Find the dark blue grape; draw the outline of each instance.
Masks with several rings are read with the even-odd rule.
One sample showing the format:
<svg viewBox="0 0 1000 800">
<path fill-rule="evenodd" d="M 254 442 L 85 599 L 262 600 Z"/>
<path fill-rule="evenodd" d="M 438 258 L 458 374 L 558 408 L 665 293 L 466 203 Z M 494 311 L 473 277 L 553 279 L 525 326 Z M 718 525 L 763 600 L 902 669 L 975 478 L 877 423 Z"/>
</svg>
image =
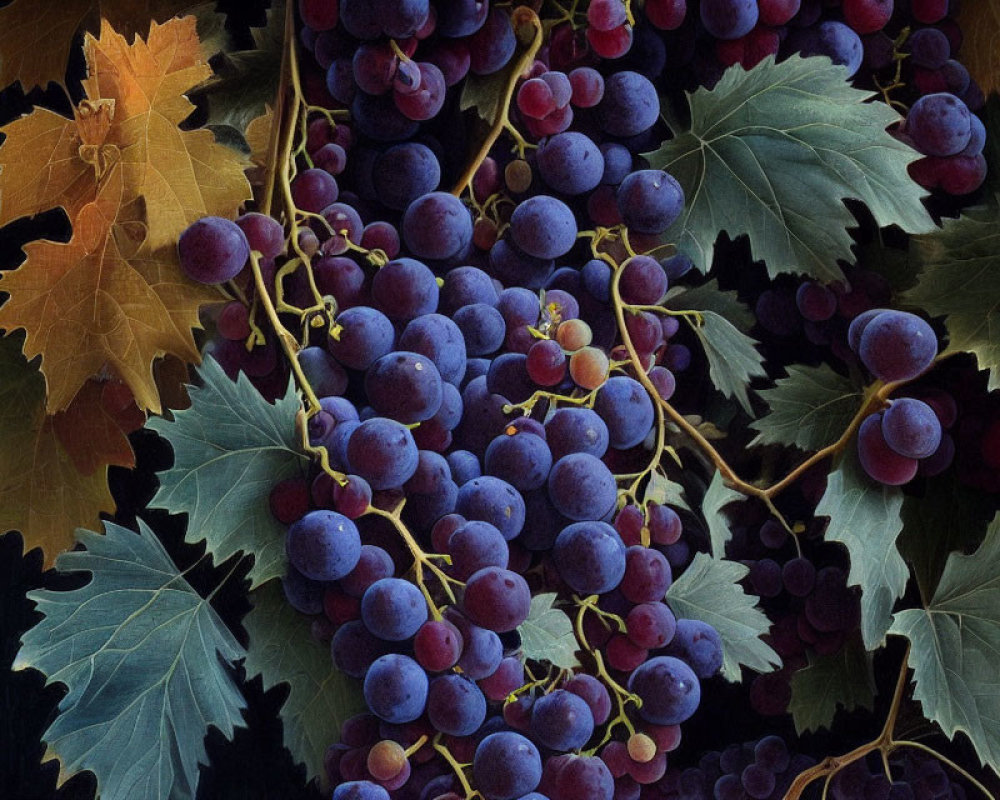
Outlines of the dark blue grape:
<svg viewBox="0 0 1000 800">
<path fill-rule="evenodd" d="M 616 376 L 608 379 L 597 393 L 594 409 L 607 425 L 609 433 L 611 447 L 618 449 L 626 449 L 642 442 L 652 428 L 654 417 L 652 402 L 642 385 L 633 379 L 625 376 Z"/>
<path fill-rule="evenodd" d="M 587 521 L 570 524 L 560 532 L 553 547 L 553 558 L 559 574 L 572 589 L 583 594 L 604 594 L 618 586 L 625 572 L 625 547 L 620 537 L 613 527 L 603 522 Z"/>
<path fill-rule="evenodd" d="M 697 676 L 686 663 L 672 656 L 657 656 L 647 661 L 634 670 L 628 681 L 628 689 L 639 696 L 643 702 L 638 714 L 647 721 L 659 725 L 671 725 L 681 723 L 692 716 L 700 702 L 700 686 Z"/>
<path fill-rule="evenodd" d="M 535 195 L 517 205 L 511 217 L 510 226 L 511 235 L 515 244 L 526 253 L 539 259 L 553 259 L 566 254 L 575 244 L 578 229 L 572 211 L 566 204 L 554 197 L 546 195 Z"/>
<path fill-rule="evenodd" d="M 422 714 L 426 705 L 428 690 L 428 675 L 418 663 L 406 655 L 391 653 L 377 658 L 365 674 L 363 690 L 366 703 L 374 714 L 387 722 L 400 724 L 413 721 Z"/>
<path fill-rule="evenodd" d="M 305 577 L 318 581 L 331 581 L 344 577 L 354 568 L 360 558 L 361 548 L 360 534 L 354 523 L 342 514 L 327 510 L 316 510 L 308 513 L 289 528 L 286 538 L 286 551 L 290 562 Z"/>
<path fill-rule="evenodd" d="M 418 463 L 418 450 L 411 433 L 405 426 L 393 420 L 377 417 L 364 421 L 351 433 L 347 444 L 346 455 L 351 471 L 366 479 L 374 490 L 381 490 L 400 486 L 415 473 Z"/>
<path fill-rule="evenodd" d="M 552 189 L 563 194 L 574 195 L 585 193 L 596 187 L 601 181 L 605 171 L 605 158 L 592 139 L 581 133 L 571 131 L 558 134 L 547 139 L 536 153 L 537 165 L 542 178 Z"/>
<path fill-rule="evenodd" d="M 476 788 L 489 800 L 515 800 L 536 788 L 541 780 L 542 766 L 538 750 L 530 740 L 515 732 L 502 731 L 488 735 L 478 744 L 473 763 L 473 771 Z"/>
<path fill-rule="evenodd" d="M 487 706 L 486 699 L 479 687 L 466 677 L 454 673 L 434 678 L 430 683 L 427 705 L 428 719 L 437 731 L 453 736 L 468 736 L 478 730 L 486 718 Z"/>
<path fill-rule="evenodd" d="M 613 474 L 600 459 L 588 453 L 578 452 L 563 456 L 554 464 L 548 477 L 548 491 L 553 504 L 560 513 L 573 520 L 601 520 L 614 509 L 617 499 L 617 485 Z"/>
<path fill-rule="evenodd" d="M 402 641 L 411 638 L 427 619 L 427 604 L 419 588 L 406 580 L 391 577 L 380 579 L 367 588 L 362 598 L 361 605 L 362 620 L 370 631 L 376 636 L 387 641 Z"/>
</svg>

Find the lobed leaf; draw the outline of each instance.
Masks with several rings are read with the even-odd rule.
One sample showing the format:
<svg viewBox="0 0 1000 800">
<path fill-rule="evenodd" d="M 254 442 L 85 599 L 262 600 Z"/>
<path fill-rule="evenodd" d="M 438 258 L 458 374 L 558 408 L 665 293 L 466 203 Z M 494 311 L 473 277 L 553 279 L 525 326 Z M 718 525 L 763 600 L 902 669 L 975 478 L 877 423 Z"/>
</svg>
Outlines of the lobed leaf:
<svg viewBox="0 0 1000 800">
<path fill-rule="evenodd" d="M 214 359 L 208 357 L 198 371 L 204 386 L 190 388 L 191 408 L 175 412 L 173 421 L 153 417 L 147 426 L 168 440 L 174 452 L 173 468 L 159 473 L 160 487 L 148 506 L 188 515 L 186 542 L 195 543 L 204 540 L 217 564 L 239 552 L 254 554 L 254 563 L 249 574 L 253 587 L 285 574 L 284 527 L 271 515 L 268 497 L 272 486 L 303 471 L 309 462 L 296 441 L 296 415 L 301 406 L 291 381 L 285 395 L 273 405 L 264 400 L 242 372 L 236 382 L 229 379 Z"/>
<path fill-rule="evenodd" d="M 60 783 L 83 769 L 96 774 L 98 794 L 105 800 L 162 799 L 196 796 L 200 763 L 208 763 L 204 739 L 212 725 L 230 739 L 246 704 L 226 664 L 244 656 L 243 650 L 210 605 L 189 585 L 150 528 L 140 520 L 138 533 L 106 522 L 106 536 L 80 529 L 76 537 L 85 549 L 59 555 L 55 566 L 61 573 L 88 572 L 92 579 L 82 588 L 65 592 L 42 590 L 27 593 L 44 618 L 25 634 L 13 668 L 36 668 L 52 683 L 64 683 L 69 691 L 60 703 L 58 715 L 43 735 L 47 757 L 60 761 Z"/>
<path fill-rule="evenodd" d="M 913 668 L 914 698 L 920 702 L 926 716 L 938 724 L 950 738 L 960 731 L 969 737 L 981 762 L 1000 772 L 1000 694 L 997 690 L 997 664 L 1000 659 L 1000 515 L 992 520 L 982 545 L 972 555 L 950 554 L 931 602 L 923 609 L 906 609 L 895 614 L 889 632 L 910 639 L 909 664 Z"/>
<path fill-rule="evenodd" d="M 831 728 L 837 709 L 842 708 L 847 712 L 859 707 L 873 709 L 875 685 L 871 655 L 859 640 L 852 638 L 846 642 L 838 652 L 827 655 L 811 657 L 808 666 L 794 672 L 791 679 L 791 698 L 788 709 L 792 716 L 797 735 L 823 728 Z"/>
<path fill-rule="evenodd" d="M 691 563 L 667 591 L 665 600 L 678 618 L 698 619 L 712 625 L 719 633 L 723 643 L 724 662 L 721 675 L 730 682 L 739 682 L 741 664 L 763 674 L 781 666 L 781 658 L 761 637 L 769 631 L 770 621 L 757 604 L 757 598 L 746 594 L 739 583 L 749 571 L 743 564 L 712 557 L 704 553 L 696 553 Z"/>
<path fill-rule="evenodd" d="M 870 650 L 880 646 L 892 622 L 892 609 L 896 600 L 903 595 L 910 573 L 895 544 L 903 526 L 900 513 L 904 499 L 899 488 L 880 484 L 869 478 L 862 470 L 855 449 L 851 446 L 843 455 L 837 469 L 829 475 L 825 492 L 815 510 L 815 516 L 829 516 L 830 522 L 825 534 L 826 541 L 839 541 L 847 548 L 851 564 L 847 584 L 861 587 L 861 628 L 864 645 Z"/>
<path fill-rule="evenodd" d="M 689 95 L 691 127 L 647 155 L 653 168 L 664 168 L 678 180 L 686 193 L 686 209 L 663 237 L 691 256 L 697 268 L 706 273 L 711 265 L 715 242 L 720 230 L 734 237 L 749 234 L 752 258 L 764 261 L 772 277 L 784 272 L 803 273 L 828 282 L 844 278 L 836 261 L 854 262 L 848 229 L 857 223 L 842 201 L 849 198 L 864 201 L 880 226 L 896 224 L 908 232 L 927 232 L 934 224 L 919 200 L 925 192 L 907 176 L 907 166 L 920 155 L 885 131 L 900 117 L 884 103 L 867 103 L 872 93 L 852 88 L 845 69 L 824 57 L 803 58 L 794 54 L 779 64 L 770 56 L 747 72 L 737 65 L 728 69 L 713 90 L 701 88 Z"/>
<path fill-rule="evenodd" d="M 524 658 L 548 662 L 559 668 L 570 669 L 580 666 L 576 653 L 580 648 L 574 633 L 572 621 L 565 611 L 553 606 L 557 593 L 542 593 L 534 595 L 531 599 L 528 617 L 517 629 L 521 639 L 521 651 Z"/>
<path fill-rule="evenodd" d="M 289 694 L 279 712 L 283 727 L 284 743 L 296 760 L 305 763 L 308 779 L 316 779 L 324 786 L 328 783 L 323 757 L 329 746 L 339 741 L 341 724 L 348 718 L 365 710 L 360 682 L 339 671 L 331 662 L 329 648 L 317 642 L 312 635 L 310 619 L 295 610 L 286 600 L 278 581 L 271 581 L 251 592 L 252 609 L 243 621 L 249 637 L 245 666 L 248 678 L 261 675 L 265 692 L 281 682 L 289 685 Z"/>
<path fill-rule="evenodd" d="M 750 428 L 759 432 L 750 446 L 771 444 L 792 445 L 808 451 L 822 449 L 838 440 L 859 409 L 863 395 L 851 380 L 835 372 L 826 363 L 816 367 L 794 364 L 787 367 L 787 377 L 776 381 L 776 387 L 758 392 L 768 405 L 770 413 L 750 423 Z"/>
<path fill-rule="evenodd" d="M 100 525 L 100 512 L 112 512 L 116 506 L 107 485 L 107 462 L 127 465 L 133 456 L 125 434 L 112 430 L 107 438 L 95 439 L 90 446 L 108 460 L 88 473 L 79 470 L 72 454 L 63 444 L 56 421 L 45 414 L 45 381 L 35 362 L 29 362 L 22 353 L 23 333 L 0 338 L 0 534 L 12 529 L 20 530 L 25 541 L 25 549 L 42 548 L 46 568 L 54 564 L 57 554 L 73 546 L 73 531 L 76 527 Z M 76 412 L 72 405 L 66 413 L 72 417 Z"/>
<path fill-rule="evenodd" d="M 731 503 L 743 499 L 743 494 L 727 486 L 721 472 L 716 470 L 702 500 L 702 512 L 708 528 L 711 554 L 715 559 L 724 559 L 726 544 L 731 538 L 731 532 L 728 519 L 722 512 L 722 508 Z"/>
<path fill-rule="evenodd" d="M 1000 195 L 993 195 L 986 205 L 970 209 L 957 219 L 944 219 L 942 229 L 926 236 L 916 237 L 912 242 L 913 252 L 921 268 L 918 283 L 903 295 L 904 301 L 924 309 L 933 316 L 943 316 L 949 338 L 948 349 L 952 351 L 970 351 L 976 355 L 980 368 L 989 370 L 989 390 L 1000 387 L 1000 333 L 1000 284 L 994 277 L 1000 266 Z"/>
<path fill-rule="evenodd" d="M 898 541 L 900 553 L 912 569 L 923 598 L 927 599 L 933 595 L 950 552 L 955 551 L 969 552 L 982 541 L 996 505 L 994 501 L 987 493 L 970 488 L 961 482 L 952 470 L 926 482 L 924 495 L 907 494 L 904 498 L 901 512 L 903 528 Z"/>
<path fill-rule="evenodd" d="M 753 416 L 753 410 L 749 400 L 748 385 L 752 378 L 767 376 L 763 366 L 763 356 L 755 349 L 756 341 L 743 333 L 725 318 L 711 310 L 702 310 L 703 324 L 692 326 L 702 344 L 709 366 L 709 375 L 714 385 L 728 398 L 735 398 L 748 415 Z"/>
</svg>

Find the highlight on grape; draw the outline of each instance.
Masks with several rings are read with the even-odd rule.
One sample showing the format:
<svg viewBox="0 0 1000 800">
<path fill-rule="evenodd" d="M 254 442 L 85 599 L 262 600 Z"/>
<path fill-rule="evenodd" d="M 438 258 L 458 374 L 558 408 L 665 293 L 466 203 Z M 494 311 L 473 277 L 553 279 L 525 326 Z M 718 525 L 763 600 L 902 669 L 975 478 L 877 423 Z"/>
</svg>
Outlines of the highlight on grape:
<svg viewBox="0 0 1000 800">
<path fill-rule="evenodd" d="M 166 3 L 157 12 L 97 3 L 63 35 L 26 0 L 0 7 L 0 133 L 0 225 L 62 208 L 9 229 L 22 260 L 0 274 L 0 389 L 10 401 L 0 427 L 0 532 L 13 587 L 6 717 L 48 716 L 21 730 L 10 797 L 61 797 L 66 778 L 79 798 L 299 797 L 371 800 L 956 800 L 999 797 L 1000 505 L 1000 202 L 997 153 L 1000 17 L 991 0 L 257 0 L 233 11 Z"/>
</svg>

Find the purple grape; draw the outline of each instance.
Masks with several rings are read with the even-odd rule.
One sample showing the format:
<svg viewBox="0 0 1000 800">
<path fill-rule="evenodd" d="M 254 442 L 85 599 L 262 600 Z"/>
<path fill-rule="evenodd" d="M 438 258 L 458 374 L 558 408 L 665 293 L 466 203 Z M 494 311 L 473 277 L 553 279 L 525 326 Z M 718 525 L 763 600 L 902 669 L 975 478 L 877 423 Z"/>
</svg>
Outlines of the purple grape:
<svg viewBox="0 0 1000 800">
<path fill-rule="evenodd" d="M 404 242 L 416 257 L 438 260 L 451 258 L 463 252 L 472 241 L 473 225 L 469 212 L 458 198 L 448 193 L 435 191 L 424 195 L 413 201 L 406 209 L 401 226 Z"/>
<path fill-rule="evenodd" d="M 918 150 L 926 155 L 937 156 L 948 156 L 960 153 L 968 144 L 972 135 L 971 111 L 956 95 L 944 92 L 920 96 L 912 106 L 906 120 L 906 132 Z"/>
<path fill-rule="evenodd" d="M 250 247 L 245 233 L 236 223 L 221 217 L 207 215 L 188 226 L 180 236 L 177 245 L 181 269 L 191 280 L 207 284 L 222 283 L 235 277 L 243 268 L 250 256 Z"/>
<path fill-rule="evenodd" d="M 672 656 L 658 656 L 648 660 L 632 672 L 628 682 L 628 689 L 639 696 L 643 702 L 638 714 L 646 721 L 658 725 L 669 725 L 681 723 L 693 715 L 700 702 L 700 686 L 698 678 L 686 663 Z"/>
<path fill-rule="evenodd" d="M 892 450 L 904 457 L 919 459 L 928 457 L 934 453 L 940 444 L 942 433 L 940 421 L 932 408 L 921 400 L 905 397 L 893 401 L 882 417 L 881 430 L 886 443 Z"/>
<path fill-rule="evenodd" d="M 361 549 L 360 533 L 354 523 L 342 514 L 327 510 L 311 511 L 289 527 L 286 538 L 286 550 L 290 563 L 305 577 L 318 581 L 330 581 L 345 577 L 356 565 L 360 557 Z"/>
<path fill-rule="evenodd" d="M 908 312 L 886 311 L 870 320 L 861 333 L 858 351 L 861 360 L 873 375 L 883 381 L 911 380 L 929 367 L 937 353 L 937 338 L 929 324 L 921 318 Z"/>
</svg>

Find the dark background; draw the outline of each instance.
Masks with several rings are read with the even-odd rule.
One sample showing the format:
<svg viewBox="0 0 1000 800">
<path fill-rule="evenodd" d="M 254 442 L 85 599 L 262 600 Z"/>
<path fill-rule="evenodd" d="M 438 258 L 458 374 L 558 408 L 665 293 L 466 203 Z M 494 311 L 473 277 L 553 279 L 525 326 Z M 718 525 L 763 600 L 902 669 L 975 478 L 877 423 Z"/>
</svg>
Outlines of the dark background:
<svg viewBox="0 0 1000 800">
<path fill-rule="evenodd" d="M 84 584 L 85 577 L 58 575 L 52 570 L 42 572 L 42 553 L 36 549 L 25 554 L 19 533 L 0 534 L 0 716 L 0 797 L 4 800 L 91 800 L 97 785 L 91 773 L 78 773 L 57 789 L 58 769 L 55 760 L 42 765 L 42 734 L 56 716 L 57 706 L 67 691 L 60 685 L 45 687 L 43 675 L 33 670 L 10 671 L 22 634 L 41 618 L 24 595 L 37 588 L 67 590 Z M 213 729 L 206 741 L 210 766 L 203 767 L 198 792 L 199 798 L 271 798 L 315 800 L 321 793 L 306 784 L 304 767 L 295 764 L 281 743 L 282 732 L 278 712 L 288 692 L 283 686 L 263 693 L 260 678 L 248 682 L 239 667 L 235 676 L 246 698 L 245 727 L 237 729 L 232 742 Z M 110 468 L 110 484 L 118 509 L 111 521 L 135 529 L 138 515 L 155 530 L 182 571 L 202 559 L 204 547 L 183 544 L 185 517 L 144 509 L 157 487 L 155 472 L 169 467 L 173 458 L 168 444 L 150 431 L 140 430 L 130 437 L 138 458 L 136 470 Z M 698 752 L 770 733 L 795 737 L 789 718 L 764 719 L 749 711 L 745 686 L 733 686 L 717 678 L 705 684 L 700 712 L 684 726 L 684 741 L 674 763 L 694 763 Z M 836 734 L 825 732 L 803 737 L 798 744 L 814 757 L 842 753 L 876 736 L 885 715 L 903 648 L 893 640 L 875 659 L 879 691 L 875 712 L 838 713 Z M 23 260 L 22 244 L 41 237 L 66 242 L 70 234 L 68 220 L 60 209 L 19 221 L 0 230 L 0 269 L 15 269 Z M 70 116 L 69 98 L 58 86 L 25 94 L 17 84 L 0 92 L 0 127 L 40 104 Z M 240 622 L 249 609 L 245 564 L 238 567 L 213 599 L 213 605 L 245 646 L 247 639 Z M 227 27 L 236 48 L 253 47 L 248 26 L 263 24 L 264 0 L 221 0 L 216 7 L 228 15 Z M 232 561 L 213 567 L 205 558 L 186 577 L 203 596 L 215 588 L 234 565 Z M 955 745 L 938 736 L 931 743 L 966 767 L 978 762 L 964 738 Z M 78 47 L 70 64 L 67 84 L 73 101 L 81 99 L 79 84 L 85 66 Z M 905 704 L 900 726 L 928 730 L 914 705 Z M 996 793 L 1000 784 L 988 775 L 989 784 Z"/>
</svg>

